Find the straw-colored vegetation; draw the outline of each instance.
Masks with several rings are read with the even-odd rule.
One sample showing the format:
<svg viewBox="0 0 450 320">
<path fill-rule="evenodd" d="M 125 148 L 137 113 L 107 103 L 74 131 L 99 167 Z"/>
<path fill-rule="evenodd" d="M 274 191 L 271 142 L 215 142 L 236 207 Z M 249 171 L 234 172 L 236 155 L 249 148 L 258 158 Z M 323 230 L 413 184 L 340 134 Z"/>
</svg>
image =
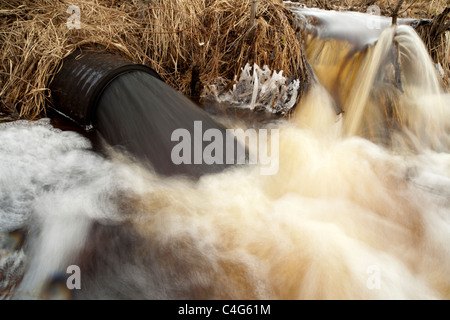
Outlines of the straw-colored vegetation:
<svg viewBox="0 0 450 320">
<path fill-rule="evenodd" d="M 51 96 L 48 86 L 62 59 L 78 47 L 118 52 L 137 62 L 148 65 L 156 70 L 168 83 L 187 95 L 191 94 L 192 70 L 199 74 L 200 83 L 204 86 L 218 77 L 232 79 L 247 62 L 267 65 L 274 70 L 284 70 L 285 74 L 301 78 L 305 73 L 300 41 L 291 25 L 290 16 L 280 0 L 260 0 L 253 28 L 249 25 L 251 0 L 142 0 L 124 1 L 102 0 L 24 0 L 11 0 L 0 5 L 0 105 L 12 112 L 16 111 L 21 117 L 34 118 L 45 115 L 45 106 Z M 68 28 L 67 22 L 71 15 L 67 10 L 71 4 L 80 7 L 81 29 Z"/>
<path fill-rule="evenodd" d="M 166 82 L 187 95 L 200 95 L 202 88 L 220 77 L 232 80 L 247 62 L 267 65 L 273 70 L 283 70 L 285 75 L 308 81 L 302 51 L 301 40 L 296 32 L 291 16 L 280 0 L 259 0 L 254 26 L 250 26 L 251 0 L 135 0 L 127 1 L 105 0 L 12 0 L 0 3 L 0 115 L 6 113 L 32 119 L 45 115 L 45 107 L 52 97 L 48 87 L 62 59 L 77 48 L 103 50 L 118 52 L 135 61 L 153 67 Z M 302 2 L 310 6 L 318 6 L 322 8 L 365 11 L 369 5 L 379 5 L 382 15 L 389 15 L 398 0 L 307 0 Z M 400 17 L 430 18 L 442 12 L 447 5 L 445 0 L 405 0 L 400 12 Z M 443 32 L 437 36 L 430 35 L 424 27 L 422 34 L 435 60 L 441 63 L 448 79 L 450 74 L 449 57 L 449 32 Z M 67 23 L 71 15 L 67 10 L 71 4 L 80 7 L 81 29 L 69 29 Z M 193 75 L 198 75 L 197 86 L 192 86 Z"/>
</svg>

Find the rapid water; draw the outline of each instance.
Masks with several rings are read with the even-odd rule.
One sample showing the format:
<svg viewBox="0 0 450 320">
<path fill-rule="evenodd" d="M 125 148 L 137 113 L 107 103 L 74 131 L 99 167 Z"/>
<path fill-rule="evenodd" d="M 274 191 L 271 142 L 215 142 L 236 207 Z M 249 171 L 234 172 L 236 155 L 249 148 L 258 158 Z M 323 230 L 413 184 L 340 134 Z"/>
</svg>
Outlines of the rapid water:
<svg viewBox="0 0 450 320">
<path fill-rule="evenodd" d="M 325 78 L 320 72 L 321 63 L 329 58 L 314 55 L 316 42 L 306 50 L 319 82 L 300 101 L 293 118 L 265 125 L 279 130 L 279 172 L 274 175 L 261 175 L 258 166 L 234 166 L 220 172 L 201 175 L 198 180 L 158 174 L 123 154 L 113 152 L 104 158 L 93 151 L 89 140 L 73 132 L 54 129 L 47 120 L 0 124 L 0 255 L 0 289 L 4 298 L 31 298 L 264 299 L 450 299 L 450 293 L 450 113 L 449 96 L 441 89 L 434 67 L 421 42 L 409 26 L 384 29 L 375 45 L 349 58 L 354 75 L 345 82 Z M 81 290 L 66 288 L 67 267 L 76 264 L 81 270 Z M 398 67 L 387 57 L 389 52 L 399 52 Z M 239 121 L 227 119 L 224 123 L 236 127 L 245 125 Z M 334 66 L 342 65 L 337 51 Z M 255 90 L 250 82 L 249 91 Z"/>
</svg>

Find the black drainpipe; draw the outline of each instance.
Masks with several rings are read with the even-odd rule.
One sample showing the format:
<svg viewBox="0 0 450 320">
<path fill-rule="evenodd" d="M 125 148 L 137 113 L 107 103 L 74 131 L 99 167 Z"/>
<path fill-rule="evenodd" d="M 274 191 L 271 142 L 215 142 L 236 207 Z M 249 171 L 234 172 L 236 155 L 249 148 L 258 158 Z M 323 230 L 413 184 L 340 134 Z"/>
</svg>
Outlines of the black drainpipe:
<svg viewBox="0 0 450 320">
<path fill-rule="evenodd" d="M 185 175 L 197 178 L 207 173 L 218 173 L 231 165 L 224 164 L 207 165 L 203 164 L 174 164 L 171 160 L 171 148 L 173 148 L 170 133 L 179 127 L 185 128 L 194 136 L 194 121 L 202 121 L 204 130 L 211 128 L 218 129 L 226 136 L 226 128 L 214 121 L 209 114 L 179 92 L 163 82 L 159 76 L 153 69 L 126 59 L 119 55 L 105 52 L 85 51 L 77 50 L 63 60 L 60 69 L 49 86 L 52 94 L 52 102 L 51 107 L 80 126 L 87 132 L 93 132 L 100 135 L 105 141 L 113 146 L 121 147 L 135 157 L 150 165 L 157 172 L 164 175 Z M 98 113 L 102 94 L 113 81 L 122 75 L 136 71 L 143 72 L 155 79 L 154 86 L 159 88 L 157 92 L 153 91 L 147 92 L 150 97 L 148 109 L 144 116 L 150 117 L 145 119 L 138 114 L 134 119 L 138 123 L 121 126 L 121 123 L 114 123 L 112 128 L 105 126 L 101 119 L 95 119 Z M 119 109 L 117 113 L 127 114 L 128 110 Z M 145 91 L 138 94 L 147 94 Z"/>
<path fill-rule="evenodd" d="M 133 62 L 119 55 L 106 52 L 86 51 L 76 50 L 62 61 L 60 69 L 49 86 L 52 94 L 52 106 L 54 110 L 69 118 L 87 131 L 94 129 L 95 117 L 96 108 L 102 93 L 107 86 L 116 78 L 125 73 L 135 71 L 143 71 L 161 80 L 160 76 L 152 69 L 144 65 Z"/>
</svg>

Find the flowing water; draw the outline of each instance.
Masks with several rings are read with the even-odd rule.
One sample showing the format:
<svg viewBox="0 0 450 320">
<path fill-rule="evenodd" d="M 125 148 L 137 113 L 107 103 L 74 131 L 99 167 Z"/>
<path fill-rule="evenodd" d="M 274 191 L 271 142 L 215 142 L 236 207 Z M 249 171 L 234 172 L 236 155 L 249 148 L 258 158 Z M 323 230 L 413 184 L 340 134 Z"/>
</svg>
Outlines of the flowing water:
<svg viewBox="0 0 450 320">
<path fill-rule="evenodd" d="M 124 154 L 112 152 L 107 158 L 93 151 L 90 141 L 77 133 L 55 129 L 46 119 L 35 122 L 18 121 L 0 125 L 0 271 L 0 289 L 5 298 L 30 298 L 267 299 L 450 299 L 450 99 L 440 86 L 436 71 L 421 41 L 409 26 L 386 27 L 373 43 L 361 50 L 355 50 L 351 41 L 314 35 L 307 42 L 307 57 L 316 75 L 317 82 L 301 100 L 292 118 L 263 125 L 279 129 L 279 171 L 273 175 L 261 175 L 258 166 L 237 165 L 215 173 L 207 173 L 194 180 L 184 176 L 162 176 Z M 69 290 L 66 285 L 67 267 L 77 265 L 81 273 L 81 289 Z M 241 121 L 227 119 L 222 122 L 229 127 L 245 126 Z M 256 92 L 250 82 L 248 92 Z"/>
</svg>

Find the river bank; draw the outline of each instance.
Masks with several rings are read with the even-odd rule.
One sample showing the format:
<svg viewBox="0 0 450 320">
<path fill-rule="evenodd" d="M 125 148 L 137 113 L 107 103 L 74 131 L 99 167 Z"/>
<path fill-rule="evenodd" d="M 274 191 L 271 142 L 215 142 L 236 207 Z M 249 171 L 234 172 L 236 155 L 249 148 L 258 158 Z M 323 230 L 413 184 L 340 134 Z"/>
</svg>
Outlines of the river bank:
<svg viewBox="0 0 450 320">
<path fill-rule="evenodd" d="M 95 1 L 78 1 L 79 12 L 69 10 L 72 1 L 29 1 L 11 1 L 0 6 L 1 25 L 4 31 L 0 35 L 0 116 L 4 119 L 36 119 L 45 116 L 47 107 L 51 102 L 51 94 L 48 87 L 62 59 L 78 48 L 110 51 L 118 53 L 136 62 L 148 65 L 157 71 L 167 83 L 186 95 L 198 99 L 204 94 L 209 85 L 216 84 L 218 79 L 225 79 L 230 87 L 247 64 L 267 65 L 272 71 L 284 71 L 284 77 L 298 79 L 306 89 L 310 79 L 303 52 L 303 40 L 290 12 L 280 0 L 262 0 L 258 2 L 255 18 L 251 26 L 251 1 L 160 0 L 150 2 L 137 0 L 124 4 L 109 0 Z M 295 1 L 310 7 L 316 7 L 328 10 L 342 10 L 366 12 L 370 6 L 379 6 L 381 15 L 389 15 L 392 9 L 387 1 Z M 399 12 L 399 17 L 423 19 L 432 19 L 444 11 L 446 5 L 444 0 L 438 0 L 431 4 L 427 1 L 406 1 Z M 442 68 L 444 85 L 449 86 L 450 63 L 449 56 L 449 32 L 447 31 L 428 41 L 428 48 L 436 64 Z M 71 28 L 69 22 L 76 22 L 79 13 L 79 28 Z M 429 38 L 424 26 L 421 35 L 423 39 Z"/>
</svg>

